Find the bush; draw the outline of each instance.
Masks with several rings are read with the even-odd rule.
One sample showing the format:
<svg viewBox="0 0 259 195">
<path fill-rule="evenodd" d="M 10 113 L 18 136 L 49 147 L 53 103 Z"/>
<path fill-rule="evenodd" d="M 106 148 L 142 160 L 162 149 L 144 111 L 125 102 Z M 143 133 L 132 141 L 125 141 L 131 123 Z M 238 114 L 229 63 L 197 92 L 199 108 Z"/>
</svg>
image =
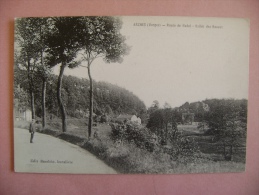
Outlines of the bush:
<svg viewBox="0 0 259 195">
<path fill-rule="evenodd" d="M 197 142 L 192 138 L 188 136 L 184 136 L 178 133 L 171 141 L 171 147 L 166 149 L 166 152 L 170 154 L 173 160 L 177 161 L 180 163 L 196 162 L 197 160 L 201 158 L 201 154 L 199 146 Z"/>
<path fill-rule="evenodd" d="M 110 125 L 112 130 L 111 133 L 111 137 L 113 141 L 120 140 L 124 139 L 123 138 L 124 133 L 125 134 L 126 125 L 115 123 L 111 123 Z"/>
<path fill-rule="evenodd" d="M 129 123 L 123 124 L 119 124 L 115 123 L 111 124 L 112 131 L 111 136 L 111 138 L 115 141 L 119 140 L 128 142 L 129 143 L 134 143 L 137 147 L 148 150 L 149 152 L 153 152 L 155 150 L 157 143 L 156 144 L 156 139 L 150 130 L 147 128 L 142 127 L 142 128 L 138 125 L 137 124 L 128 122 Z"/>
</svg>

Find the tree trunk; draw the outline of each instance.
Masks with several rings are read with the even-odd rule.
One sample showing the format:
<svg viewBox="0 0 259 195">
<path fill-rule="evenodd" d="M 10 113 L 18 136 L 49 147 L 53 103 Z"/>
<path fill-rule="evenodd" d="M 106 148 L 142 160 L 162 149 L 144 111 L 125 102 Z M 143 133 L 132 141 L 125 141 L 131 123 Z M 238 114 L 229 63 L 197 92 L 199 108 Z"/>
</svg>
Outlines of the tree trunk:
<svg viewBox="0 0 259 195">
<path fill-rule="evenodd" d="M 233 145 L 231 143 L 230 150 L 230 162 L 232 160 L 233 154 Z"/>
<path fill-rule="evenodd" d="M 62 63 L 60 69 L 60 73 L 58 78 L 57 93 L 57 98 L 59 107 L 61 112 L 62 122 L 62 131 L 65 132 L 67 131 L 66 117 L 66 113 L 65 108 L 62 101 L 61 94 L 62 85 L 62 81 L 64 70 L 66 66 L 64 63 Z"/>
<path fill-rule="evenodd" d="M 42 82 L 43 80 L 42 87 L 42 127 L 44 130 L 46 123 L 46 119 L 45 104 L 46 87 L 46 83 L 45 72 L 42 72 Z M 43 52 L 43 47 L 41 50 L 41 63 L 42 67 L 44 67 Z M 42 26 L 40 26 L 40 34 L 41 44 L 42 42 Z"/>
<path fill-rule="evenodd" d="M 46 117 L 45 106 L 45 102 L 46 88 L 46 80 L 47 79 L 43 78 L 42 93 L 42 127 L 44 130 L 46 123 Z"/>
<path fill-rule="evenodd" d="M 32 118 L 33 119 L 35 119 L 35 114 L 34 99 L 33 84 L 33 80 L 31 70 L 31 66 L 29 58 L 27 62 L 28 64 L 27 71 L 29 83 L 30 99 L 31 108 Z"/>
<path fill-rule="evenodd" d="M 32 115 L 32 119 L 35 119 L 35 112 L 34 99 L 34 94 L 31 88 L 30 92 L 31 102 L 31 109 Z"/>
<path fill-rule="evenodd" d="M 168 122 L 166 122 L 166 126 L 165 139 L 165 143 L 167 146 L 168 142 Z"/>
<path fill-rule="evenodd" d="M 88 136 L 90 139 L 92 131 L 93 114 L 93 85 L 90 69 L 90 65 L 88 65 L 88 73 L 90 84 L 90 92 L 89 90 L 90 96 L 90 100 L 89 111 L 89 115 L 88 130 Z"/>
</svg>

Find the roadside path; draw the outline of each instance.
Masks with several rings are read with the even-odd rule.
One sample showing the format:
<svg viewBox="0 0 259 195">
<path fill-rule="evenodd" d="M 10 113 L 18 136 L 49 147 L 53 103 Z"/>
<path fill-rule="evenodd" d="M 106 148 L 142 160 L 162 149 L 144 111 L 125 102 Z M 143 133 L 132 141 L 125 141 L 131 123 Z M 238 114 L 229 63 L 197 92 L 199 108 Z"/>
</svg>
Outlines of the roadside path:
<svg viewBox="0 0 259 195">
<path fill-rule="evenodd" d="M 70 173 L 85 174 L 85 173 L 92 174 L 116 174 L 116 171 L 97 158 L 89 152 L 77 146 L 51 136 L 39 133 L 35 133 L 34 138 L 34 143 L 29 143 L 30 138 L 30 134 L 28 130 L 18 128 L 14 128 L 14 133 L 15 165 L 15 171 L 18 172 L 46 173 Z"/>
</svg>

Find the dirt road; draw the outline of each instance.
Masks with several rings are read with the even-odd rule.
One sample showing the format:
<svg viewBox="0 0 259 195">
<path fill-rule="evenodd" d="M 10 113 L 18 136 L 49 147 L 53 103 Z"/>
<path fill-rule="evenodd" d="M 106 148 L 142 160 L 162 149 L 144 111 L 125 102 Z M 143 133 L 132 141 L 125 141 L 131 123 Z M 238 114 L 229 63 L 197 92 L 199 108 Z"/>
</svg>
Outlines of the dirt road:
<svg viewBox="0 0 259 195">
<path fill-rule="evenodd" d="M 29 143 L 30 137 L 30 133 L 26 129 L 15 128 L 14 133 L 14 139 L 15 143 L 14 147 L 15 151 L 15 171 L 18 172 L 50 173 L 76 173 L 81 174 L 85 173 L 92 174 L 116 174 L 115 170 L 108 166 L 89 152 L 77 146 L 64 141 L 45 134 L 35 133 L 34 139 L 34 143 Z"/>
</svg>

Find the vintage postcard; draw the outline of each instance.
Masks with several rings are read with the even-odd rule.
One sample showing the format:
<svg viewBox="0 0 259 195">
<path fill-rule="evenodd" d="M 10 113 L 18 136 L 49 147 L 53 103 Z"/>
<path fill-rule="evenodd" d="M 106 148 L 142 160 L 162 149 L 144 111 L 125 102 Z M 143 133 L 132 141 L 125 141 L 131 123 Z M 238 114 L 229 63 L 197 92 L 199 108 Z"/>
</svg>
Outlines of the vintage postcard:
<svg viewBox="0 0 259 195">
<path fill-rule="evenodd" d="M 244 18 L 218 18 L 138 16 L 84 16 L 74 17 L 15 18 L 14 78 L 14 163 L 16 172 L 45 173 L 102 174 L 154 174 L 240 172 L 245 171 L 246 153 L 247 118 L 249 66 L 249 20 Z"/>
</svg>

